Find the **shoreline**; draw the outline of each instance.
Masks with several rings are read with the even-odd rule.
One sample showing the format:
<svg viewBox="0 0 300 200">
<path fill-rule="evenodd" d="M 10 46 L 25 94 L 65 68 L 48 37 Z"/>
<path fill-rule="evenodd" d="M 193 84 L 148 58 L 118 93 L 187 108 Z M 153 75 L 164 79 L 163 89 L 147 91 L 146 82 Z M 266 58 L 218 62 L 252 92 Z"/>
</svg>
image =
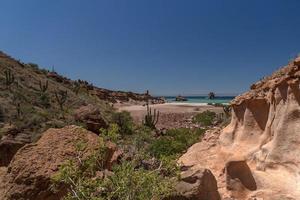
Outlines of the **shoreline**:
<svg viewBox="0 0 300 200">
<path fill-rule="evenodd" d="M 191 126 L 190 122 L 194 115 L 208 110 L 217 113 L 222 113 L 224 108 L 210 105 L 206 103 L 197 103 L 175 102 L 169 102 L 162 104 L 153 104 L 149 105 L 150 109 L 159 111 L 160 115 L 159 120 L 157 126 L 158 129 L 180 128 L 184 127 L 186 128 Z M 126 111 L 130 113 L 136 123 L 141 124 L 146 114 L 146 106 L 139 104 L 119 104 L 114 107 L 119 111 Z"/>
</svg>

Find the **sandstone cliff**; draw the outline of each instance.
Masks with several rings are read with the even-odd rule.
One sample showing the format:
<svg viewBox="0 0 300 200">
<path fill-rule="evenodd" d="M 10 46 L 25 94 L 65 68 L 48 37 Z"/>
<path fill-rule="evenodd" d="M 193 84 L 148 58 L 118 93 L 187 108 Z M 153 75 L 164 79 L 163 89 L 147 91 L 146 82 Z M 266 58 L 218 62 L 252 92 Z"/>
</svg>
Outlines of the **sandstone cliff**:
<svg viewBox="0 0 300 200">
<path fill-rule="evenodd" d="M 300 151 L 300 91 L 299 87 L 300 75 L 300 57 L 286 65 L 271 76 L 265 78 L 252 86 L 250 91 L 237 97 L 231 102 L 232 106 L 232 119 L 230 124 L 221 131 L 216 131 L 207 134 L 203 141 L 191 147 L 187 153 L 181 157 L 179 161 L 183 165 L 195 168 L 205 167 L 211 170 L 218 180 L 219 191 L 224 199 L 253 199 L 257 198 L 270 199 L 300 199 L 300 159 L 299 155 Z"/>
</svg>

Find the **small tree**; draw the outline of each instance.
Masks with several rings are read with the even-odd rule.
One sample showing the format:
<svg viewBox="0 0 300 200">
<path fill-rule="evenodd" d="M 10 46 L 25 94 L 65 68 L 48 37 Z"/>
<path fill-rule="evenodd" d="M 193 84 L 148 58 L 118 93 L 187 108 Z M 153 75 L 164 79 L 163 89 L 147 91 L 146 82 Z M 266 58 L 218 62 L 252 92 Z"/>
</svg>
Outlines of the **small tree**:
<svg viewBox="0 0 300 200">
<path fill-rule="evenodd" d="M 68 97 L 68 95 L 67 91 L 65 91 L 59 90 L 61 91 L 56 92 L 58 91 L 55 92 L 55 96 L 58 103 L 60 107 L 61 111 L 63 111 L 63 106 L 65 103 Z"/>
<path fill-rule="evenodd" d="M 143 123 L 146 126 L 152 129 L 156 129 L 156 124 L 157 124 L 159 119 L 159 115 L 160 113 L 155 108 L 153 113 L 152 115 L 152 110 L 149 106 L 149 103 L 147 103 L 147 112 L 144 118 Z"/>
</svg>

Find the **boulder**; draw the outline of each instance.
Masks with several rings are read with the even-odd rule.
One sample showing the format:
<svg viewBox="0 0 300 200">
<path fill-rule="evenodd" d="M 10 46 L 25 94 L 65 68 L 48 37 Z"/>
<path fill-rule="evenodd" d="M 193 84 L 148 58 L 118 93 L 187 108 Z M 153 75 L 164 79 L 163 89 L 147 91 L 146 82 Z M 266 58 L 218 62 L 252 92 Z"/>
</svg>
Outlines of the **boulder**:
<svg viewBox="0 0 300 200">
<path fill-rule="evenodd" d="M 90 104 L 89 105 L 80 107 L 80 108 L 75 111 L 75 115 L 74 116 L 76 121 L 78 121 L 85 124 L 87 129 L 95 133 L 99 133 L 99 130 L 102 128 L 107 128 L 108 126 L 108 125 L 106 121 L 102 116 L 100 111 L 99 108 L 96 107 Z"/>
<path fill-rule="evenodd" d="M 183 199 L 190 200 L 220 200 L 220 196 L 218 192 L 217 182 L 213 174 L 212 174 L 210 170 L 206 169 L 189 169 L 181 174 L 181 181 L 177 184 L 176 189 L 178 195 L 172 198 L 174 200 L 179 200 Z"/>
<path fill-rule="evenodd" d="M 60 199 L 66 194 L 66 189 L 62 188 L 58 188 L 57 192 L 53 192 L 50 188 L 51 184 L 51 178 L 58 170 L 61 165 L 68 160 L 76 159 L 78 155 L 75 147 L 77 142 L 83 142 L 87 144 L 85 149 L 82 154 L 82 160 L 92 153 L 98 146 L 98 136 L 95 134 L 77 126 L 68 126 L 61 129 L 48 129 L 37 142 L 33 144 L 28 144 L 21 148 L 14 157 L 8 167 L 7 173 L 5 178 L 7 182 L 4 193 L 5 199 L 10 200 L 26 199 L 27 200 L 53 200 Z"/>
</svg>

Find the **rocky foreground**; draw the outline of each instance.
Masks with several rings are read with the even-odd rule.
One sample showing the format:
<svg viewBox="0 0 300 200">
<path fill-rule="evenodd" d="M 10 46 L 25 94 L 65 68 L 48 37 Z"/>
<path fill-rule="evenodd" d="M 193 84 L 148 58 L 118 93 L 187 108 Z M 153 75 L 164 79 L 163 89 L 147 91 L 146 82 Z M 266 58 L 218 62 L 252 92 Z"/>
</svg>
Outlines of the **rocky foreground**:
<svg viewBox="0 0 300 200">
<path fill-rule="evenodd" d="M 300 161 L 299 156 L 300 150 L 299 146 L 300 142 L 300 92 L 299 88 L 300 74 L 300 59 L 298 58 L 270 76 L 251 86 L 251 90 L 235 99 L 232 103 L 232 118 L 231 122 L 225 129 L 213 131 L 207 134 L 203 141 L 192 146 L 187 153 L 182 156 L 179 161 L 182 165 L 193 170 L 206 168 L 210 170 L 214 175 L 217 181 L 219 193 L 223 199 L 236 199 L 293 200 L 300 199 L 300 187 L 299 183 Z"/>
</svg>

